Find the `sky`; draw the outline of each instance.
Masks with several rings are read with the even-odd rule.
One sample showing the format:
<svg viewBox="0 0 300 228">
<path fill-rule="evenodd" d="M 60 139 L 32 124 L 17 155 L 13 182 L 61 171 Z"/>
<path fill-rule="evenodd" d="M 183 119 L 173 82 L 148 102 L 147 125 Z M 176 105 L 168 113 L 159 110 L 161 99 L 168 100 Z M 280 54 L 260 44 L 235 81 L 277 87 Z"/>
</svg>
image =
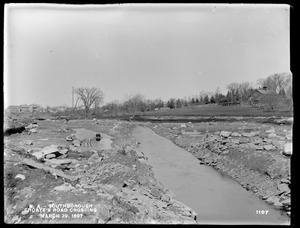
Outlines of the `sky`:
<svg viewBox="0 0 300 228">
<path fill-rule="evenodd" d="M 290 10 L 288 5 L 254 4 L 256 5 L 238 4 L 150 4 L 94 5 L 32 4 L 6 4 L 5 8 L 4 35 L 4 105 L 38 104 L 44 106 L 72 105 L 72 87 L 96 87 L 101 89 L 105 96 L 103 104 L 113 101 L 122 101 L 132 95 L 139 93 L 150 99 L 160 98 L 165 101 L 172 97 L 182 98 L 198 94 L 202 91 L 214 92 L 218 86 L 223 94 L 227 93 L 226 86 L 233 82 L 255 82 L 272 74 L 290 71 L 290 39 L 289 18 Z"/>
</svg>

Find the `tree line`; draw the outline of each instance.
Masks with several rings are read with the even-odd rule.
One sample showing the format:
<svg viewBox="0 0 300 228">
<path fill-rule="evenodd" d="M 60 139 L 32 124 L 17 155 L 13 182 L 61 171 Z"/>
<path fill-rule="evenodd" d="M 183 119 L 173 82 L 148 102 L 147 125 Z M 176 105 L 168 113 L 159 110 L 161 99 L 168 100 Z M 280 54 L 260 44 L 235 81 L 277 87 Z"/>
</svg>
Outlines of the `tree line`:
<svg viewBox="0 0 300 228">
<path fill-rule="evenodd" d="M 218 86 L 214 92 L 208 92 L 202 91 L 197 95 L 181 98 L 170 98 L 169 100 L 165 101 L 159 98 L 153 100 L 147 99 L 143 95 L 139 94 L 132 95 L 126 98 L 123 102 L 115 101 L 107 103 L 100 108 L 100 106 L 104 100 L 104 94 L 100 88 L 93 87 L 91 88 L 83 87 L 75 89 L 75 93 L 77 96 L 76 104 L 82 102 L 82 106 L 85 111 L 85 114 L 98 114 L 110 116 L 117 116 L 127 114 L 135 114 L 142 112 L 152 111 L 164 108 L 168 108 L 170 109 L 209 104 L 220 104 L 224 105 L 248 103 L 249 98 L 254 90 L 254 87 L 258 87 L 261 89 L 266 86 L 268 91 L 272 91 L 274 95 L 281 95 L 281 97 L 286 97 L 290 99 L 292 98 L 292 74 L 288 72 L 280 73 L 273 74 L 263 79 L 259 79 L 256 83 L 250 82 L 242 82 L 240 83 L 234 82 L 227 85 L 227 94 L 222 94 Z M 274 99 L 268 103 L 273 102 L 274 101 Z M 75 108 L 79 108 L 75 104 Z"/>
</svg>

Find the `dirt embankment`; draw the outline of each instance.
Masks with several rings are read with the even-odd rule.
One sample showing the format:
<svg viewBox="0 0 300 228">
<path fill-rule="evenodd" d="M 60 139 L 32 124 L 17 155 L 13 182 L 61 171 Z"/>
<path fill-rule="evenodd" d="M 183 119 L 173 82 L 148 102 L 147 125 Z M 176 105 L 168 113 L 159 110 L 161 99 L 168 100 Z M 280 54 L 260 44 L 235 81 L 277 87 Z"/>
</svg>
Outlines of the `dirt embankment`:
<svg viewBox="0 0 300 228">
<path fill-rule="evenodd" d="M 132 223 L 140 223 L 144 224 L 155 223 L 163 224 L 170 223 L 195 223 L 195 213 L 183 204 L 173 199 L 173 195 L 155 179 L 151 168 L 147 163 L 147 157 L 137 148 L 137 143 L 131 135 L 131 126 L 124 122 L 113 120 L 53 121 L 49 120 L 43 121 L 33 121 L 25 123 L 26 130 L 18 133 L 5 136 L 4 155 L 5 223 L 12 223 Z M 101 133 L 103 138 L 100 142 L 90 136 L 84 139 L 84 134 L 79 137 L 74 129 L 87 129 L 96 133 Z M 111 145 L 105 144 L 110 140 L 112 141 Z M 109 136 L 109 140 L 104 140 Z"/>
<path fill-rule="evenodd" d="M 241 122 L 224 123 L 220 122 L 216 123 L 195 123 L 181 124 L 175 123 L 149 124 L 149 126 L 157 133 L 171 140 L 179 146 L 184 148 L 200 160 L 200 165 L 209 165 L 229 176 L 235 180 L 248 190 L 252 191 L 267 202 L 279 209 L 284 210 L 290 215 L 291 206 L 290 195 L 290 187 L 291 183 L 290 170 L 290 161 L 292 146 L 292 130 L 290 125 L 278 125 L 254 123 L 249 123 Z"/>
</svg>

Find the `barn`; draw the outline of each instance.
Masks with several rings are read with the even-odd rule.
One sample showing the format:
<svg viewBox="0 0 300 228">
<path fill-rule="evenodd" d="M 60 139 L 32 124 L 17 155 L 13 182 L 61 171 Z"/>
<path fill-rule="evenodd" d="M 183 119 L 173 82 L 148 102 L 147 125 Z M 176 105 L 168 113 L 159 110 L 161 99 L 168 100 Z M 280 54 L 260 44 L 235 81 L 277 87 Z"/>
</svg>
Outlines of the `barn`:
<svg viewBox="0 0 300 228">
<path fill-rule="evenodd" d="M 268 96 L 273 95 L 273 96 L 277 94 L 272 91 L 267 89 L 267 87 L 263 87 L 262 89 L 257 89 L 253 90 L 251 94 L 250 93 L 250 97 L 249 100 L 252 105 L 254 105 L 260 103 L 261 99 L 264 97 Z"/>
</svg>

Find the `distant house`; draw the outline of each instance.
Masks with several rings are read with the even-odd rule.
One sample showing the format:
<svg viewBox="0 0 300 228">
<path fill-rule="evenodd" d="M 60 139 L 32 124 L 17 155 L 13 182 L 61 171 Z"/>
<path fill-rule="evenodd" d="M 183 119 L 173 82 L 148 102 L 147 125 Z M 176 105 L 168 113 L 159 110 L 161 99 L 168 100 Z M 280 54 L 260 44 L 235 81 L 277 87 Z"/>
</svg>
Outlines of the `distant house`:
<svg viewBox="0 0 300 228">
<path fill-rule="evenodd" d="M 8 112 L 15 113 L 20 112 L 20 107 L 16 105 L 11 105 L 7 107 L 6 110 Z"/>
<path fill-rule="evenodd" d="M 28 105 L 21 105 L 19 106 L 20 108 L 20 112 L 29 112 L 30 108 L 30 106 Z"/>
<path fill-rule="evenodd" d="M 267 89 L 267 87 L 263 87 L 262 89 L 256 89 L 251 92 L 249 100 L 252 105 L 257 104 L 261 101 L 261 99 L 267 96 L 280 96 L 278 95 L 274 92 L 270 90 Z"/>
</svg>

